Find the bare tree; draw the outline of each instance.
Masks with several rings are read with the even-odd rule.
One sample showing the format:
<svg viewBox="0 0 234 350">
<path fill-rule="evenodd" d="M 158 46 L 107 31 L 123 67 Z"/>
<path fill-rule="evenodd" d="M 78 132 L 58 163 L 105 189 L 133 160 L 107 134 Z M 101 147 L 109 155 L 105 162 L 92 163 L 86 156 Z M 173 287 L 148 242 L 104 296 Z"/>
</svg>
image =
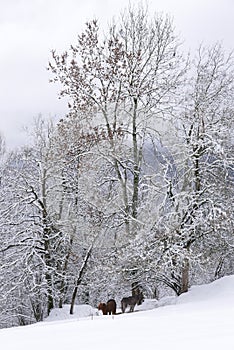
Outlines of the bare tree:
<svg viewBox="0 0 234 350">
<path fill-rule="evenodd" d="M 136 9 L 129 7 L 121 17 L 119 23 L 110 25 L 109 31 L 103 40 L 100 36 L 97 20 L 87 23 L 85 31 L 78 38 L 77 44 L 72 46 L 69 52 L 59 55 L 54 51 L 52 52 L 53 60 L 49 67 L 55 76 L 54 81 L 59 81 L 63 87 L 60 95 L 70 97 L 70 119 L 79 118 L 81 110 L 83 114 L 83 124 L 87 131 L 87 125 L 92 125 L 94 135 L 97 130 L 98 140 L 98 152 L 109 165 L 111 169 L 109 180 L 105 179 L 110 185 L 114 183 L 121 191 L 121 195 L 118 200 L 118 213 L 122 217 L 128 237 L 134 235 L 139 225 L 138 218 L 138 211 L 140 200 L 140 191 L 142 180 L 143 150 L 145 143 L 153 141 L 157 138 L 155 127 L 157 117 L 161 117 L 170 110 L 177 100 L 177 90 L 183 78 L 185 68 L 179 68 L 182 58 L 179 53 L 178 44 L 170 18 L 156 15 L 151 20 L 145 9 L 141 7 Z"/>
</svg>

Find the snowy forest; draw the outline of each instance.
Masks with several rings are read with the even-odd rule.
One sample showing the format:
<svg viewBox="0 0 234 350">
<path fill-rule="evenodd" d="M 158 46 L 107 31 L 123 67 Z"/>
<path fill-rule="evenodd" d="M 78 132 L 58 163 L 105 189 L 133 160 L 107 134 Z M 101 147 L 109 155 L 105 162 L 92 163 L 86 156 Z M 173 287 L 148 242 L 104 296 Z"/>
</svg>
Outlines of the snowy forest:
<svg viewBox="0 0 234 350">
<path fill-rule="evenodd" d="M 201 44 L 193 55 L 186 53 L 169 16 L 161 14 L 149 14 L 144 6 L 130 7 L 103 32 L 96 19 L 85 24 L 83 32 L 77 34 L 77 41 L 65 52 L 52 51 L 48 68 L 51 82 L 60 85 L 60 97 L 68 103 L 69 113 L 56 122 L 39 116 L 29 131 L 31 144 L 10 152 L 5 149 L 3 137 L 0 143 L 0 231 L 1 237 L 0 260 L 0 328 L 41 322 L 54 309 L 69 303 L 71 315 L 76 304 L 89 304 L 96 308 L 99 301 L 115 298 L 118 304 L 122 297 L 142 291 L 145 297 L 159 299 L 166 295 L 181 295 L 192 285 L 211 282 L 223 276 L 234 274 L 234 223 L 233 206 L 234 184 L 234 100 L 234 67 L 233 54 L 226 51 L 219 42 L 209 46 Z"/>
</svg>

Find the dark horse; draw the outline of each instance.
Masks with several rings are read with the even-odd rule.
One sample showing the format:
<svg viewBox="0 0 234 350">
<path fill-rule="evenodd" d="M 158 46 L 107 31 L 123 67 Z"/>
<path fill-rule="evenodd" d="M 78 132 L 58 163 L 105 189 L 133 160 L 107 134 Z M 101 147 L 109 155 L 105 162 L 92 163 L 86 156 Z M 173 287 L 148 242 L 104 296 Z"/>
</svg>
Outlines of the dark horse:
<svg viewBox="0 0 234 350">
<path fill-rule="evenodd" d="M 109 299 L 107 303 L 100 303 L 98 307 L 98 310 L 102 310 L 104 316 L 105 315 L 109 315 L 107 314 L 112 315 L 110 314 L 115 315 L 116 313 L 116 303 L 114 299 Z"/>
<path fill-rule="evenodd" d="M 133 296 L 123 298 L 121 301 L 121 308 L 123 313 L 124 313 L 127 307 L 130 306 L 130 308 L 129 312 L 133 312 L 134 310 L 135 305 L 141 305 L 143 303 L 144 299 L 142 292 L 138 294 Z"/>
</svg>

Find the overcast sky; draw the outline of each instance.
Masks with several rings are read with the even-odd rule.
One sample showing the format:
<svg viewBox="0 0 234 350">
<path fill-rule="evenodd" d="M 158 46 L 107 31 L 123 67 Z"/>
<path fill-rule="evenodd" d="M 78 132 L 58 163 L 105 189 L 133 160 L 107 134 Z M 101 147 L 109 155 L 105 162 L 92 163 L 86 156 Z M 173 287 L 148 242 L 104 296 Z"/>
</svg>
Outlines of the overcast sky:
<svg viewBox="0 0 234 350">
<path fill-rule="evenodd" d="M 105 24 L 120 13 L 128 4 L 129 0 L 0 0 L 0 131 L 4 136 L 8 147 L 11 148 L 25 143 L 25 135 L 22 131 L 22 125 L 30 126 L 34 118 L 41 114 L 45 117 L 63 116 L 66 111 L 65 101 L 58 100 L 56 87 L 49 83 L 50 74 L 46 69 L 50 56 L 51 48 L 62 52 L 68 49 L 70 44 L 75 43 L 77 35 L 82 29 L 86 21 L 93 18 L 98 18 L 101 24 Z M 184 41 L 187 49 L 194 50 L 201 42 L 211 44 L 220 40 L 227 51 L 231 51 L 234 47 L 234 0 L 152 0 L 147 2 L 151 11 L 168 13 L 173 17 L 176 31 Z M 137 4 L 137 0 L 131 2 Z"/>
</svg>

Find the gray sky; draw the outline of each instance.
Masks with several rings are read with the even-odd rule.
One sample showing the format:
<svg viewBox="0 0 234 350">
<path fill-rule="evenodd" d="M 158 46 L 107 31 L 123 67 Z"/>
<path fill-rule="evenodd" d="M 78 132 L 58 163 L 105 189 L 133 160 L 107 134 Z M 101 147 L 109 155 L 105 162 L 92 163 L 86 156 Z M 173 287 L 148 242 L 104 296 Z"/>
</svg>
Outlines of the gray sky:
<svg viewBox="0 0 234 350">
<path fill-rule="evenodd" d="M 23 125 L 31 126 L 34 118 L 41 114 L 45 117 L 63 116 L 66 111 L 66 102 L 57 98 L 58 87 L 49 83 L 50 74 L 46 69 L 50 56 L 51 48 L 62 52 L 68 49 L 70 44 L 75 43 L 77 35 L 82 29 L 86 21 L 94 17 L 98 18 L 101 24 L 105 24 L 109 21 L 128 5 L 129 0 L 0 0 L 0 126 L 0 132 L 4 135 L 8 147 L 11 148 L 25 143 L 25 135 L 22 131 Z M 234 0 L 148 0 L 149 10 L 167 13 L 173 17 L 176 31 L 185 43 L 186 49 L 194 50 L 200 43 L 211 44 L 220 40 L 227 51 L 231 51 L 234 47 L 233 37 L 234 33 Z M 137 4 L 137 0 L 131 2 Z"/>
</svg>

